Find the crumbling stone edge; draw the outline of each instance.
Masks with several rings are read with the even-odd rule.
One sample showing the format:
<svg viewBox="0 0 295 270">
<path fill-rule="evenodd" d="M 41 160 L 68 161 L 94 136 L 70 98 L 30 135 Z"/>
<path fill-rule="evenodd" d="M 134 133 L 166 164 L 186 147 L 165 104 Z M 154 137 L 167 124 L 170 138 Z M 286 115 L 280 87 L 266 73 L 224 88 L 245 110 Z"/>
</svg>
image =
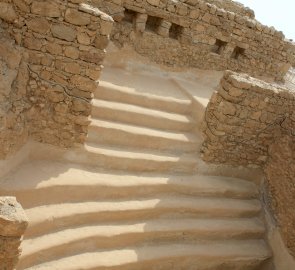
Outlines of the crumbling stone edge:
<svg viewBox="0 0 295 270">
<path fill-rule="evenodd" d="M 21 241 L 26 229 L 28 225 L 28 220 L 24 211 L 21 205 L 17 202 L 15 197 L 0 197 L 0 245 L 1 249 L 0 254 L 0 270 L 14 270 L 16 266 L 21 252 L 20 247 Z"/>
</svg>

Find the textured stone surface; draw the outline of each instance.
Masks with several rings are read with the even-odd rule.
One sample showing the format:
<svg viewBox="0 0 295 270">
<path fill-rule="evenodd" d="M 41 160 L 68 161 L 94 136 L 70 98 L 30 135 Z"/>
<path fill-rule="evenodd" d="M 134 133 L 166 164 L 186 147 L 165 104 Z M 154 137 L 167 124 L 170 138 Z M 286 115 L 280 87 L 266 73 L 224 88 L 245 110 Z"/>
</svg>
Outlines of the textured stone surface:
<svg viewBox="0 0 295 270">
<path fill-rule="evenodd" d="M 25 96 L 26 89 L 26 85 L 28 81 L 28 74 L 26 65 L 22 58 L 22 50 L 14 45 L 12 40 L 5 33 L 0 31 L 1 38 L 0 39 L 0 82 L 1 80 L 0 89 L 0 159 L 2 159 L 9 154 L 13 153 L 27 140 L 28 134 L 28 129 L 26 123 L 27 121 L 24 112 L 28 106 L 27 99 Z"/>
<path fill-rule="evenodd" d="M 295 211 L 294 213 L 295 198 L 295 136 L 284 136 L 275 140 L 269 149 L 269 155 L 270 157 L 264 169 L 270 198 L 271 207 L 274 213 L 281 231 L 287 247 L 292 255 L 295 256 Z"/>
<path fill-rule="evenodd" d="M 236 1 L 230 0 L 204 0 L 207 2 L 215 5 L 220 8 L 230 11 L 234 13 L 250 17 L 250 18 L 254 18 L 255 16 L 255 15 L 254 11 L 240 3 Z M 193 0 L 188 0 L 191 1 Z"/>
<path fill-rule="evenodd" d="M 255 167 L 264 165 L 269 155 L 268 149 L 275 139 L 285 135 L 295 135 L 295 119 L 294 115 L 295 105 L 295 93 L 275 84 L 269 84 L 263 81 L 252 78 L 244 74 L 240 74 L 227 72 L 221 81 L 219 88 L 212 96 L 206 110 L 203 126 L 203 131 L 205 139 L 202 150 L 204 159 L 211 162 L 238 165 L 251 166 Z"/>
<path fill-rule="evenodd" d="M 203 124 L 203 131 L 205 140 L 202 147 L 203 157 L 208 162 L 264 168 L 266 182 L 265 183 L 267 193 L 265 198 L 269 198 L 269 206 L 272 210 L 285 243 L 291 254 L 295 256 L 295 216 L 294 212 L 295 194 L 295 114 L 295 92 L 275 84 L 270 84 L 238 73 L 227 72 L 222 80 L 218 90 L 213 95 L 207 107 Z"/>
<path fill-rule="evenodd" d="M 290 66 L 295 64 L 295 47 L 293 43 L 285 39 L 283 33 L 263 25 L 256 20 L 252 11 L 230 0 L 224 1 L 213 0 L 209 1 L 198 0 L 192 1 L 181 1 L 176 3 L 169 1 L 163 2 L 155 0 L 146 0 L 139 2 L 129 0 L 116 4 L 112 1 L 98 0 L 92 0 L 91 2 L 105 12 L 111 15 L 116 22 L 111 35 L 112 41 L 118 46 L 131 45 L 138 53 L 148 57 L 153 61 L 164 65 L 173 66 L 195 67 L 205 69 L 242 71 L 253 76 L 261 76 L 270 77 L 281 80 Z M 147 16 L 147 20 L 137 20 L 142 16 Z"/>
<path fill-rule="evenodd" d="M 28 224 L 28 221 L 24 211 L 21 206 L 16 200 L 14 197 L 0 197 L 0 234 L 1 236 L 12 237 L 21 237 L 26 229 Z"/>
<path fill-rule="evenodd" d="M 74 143 L 83 143 L 87 134 L 88 117 L 90 113 L 90 102 L 97 85 L 96 81 L 98 77 L 93 75 L 101 73 L 101 64 L 105 55 L 104 49 L 107 45 L 113 21 L 111 17 L 88 5 L 80 5 L 81 1 L 31 1 L 7 0 L 2 4 L 2 9 L 7 11 L 1 18 L 7 22 L 4 28 L 0 22 L 1 41 L 0 46 L 0 102 L 0 159 L 3 159 L 16 151 L 31 137 L 39 141 L 70 148 Z"/>
<path fill-rule="evenodd" d="M 4 20 L 9 22 L 13 22 L 17 19 L 17 15 L 12 4 L 3 2 L 1 2 L 0 5 L 0 18 Z"/>
<path fill-rule="evenodd" d="M 48 17 L 56 17 L 56 18 L 60 17 L 61 13 L 59 4 L 54 1 L 33 1 L 32 5 L 31 6 L 31 11 L 32 13 Z"/>
<path fill-rule="evenodd" d="M 28 221 L 24 211 L 21 206 L 14 197 L 0 197 L 0 270 L 13 270 L 18 262 L 18 258 L 20 254 L 20 247 L 21 239 L 28 225 Z"/>
</svg>

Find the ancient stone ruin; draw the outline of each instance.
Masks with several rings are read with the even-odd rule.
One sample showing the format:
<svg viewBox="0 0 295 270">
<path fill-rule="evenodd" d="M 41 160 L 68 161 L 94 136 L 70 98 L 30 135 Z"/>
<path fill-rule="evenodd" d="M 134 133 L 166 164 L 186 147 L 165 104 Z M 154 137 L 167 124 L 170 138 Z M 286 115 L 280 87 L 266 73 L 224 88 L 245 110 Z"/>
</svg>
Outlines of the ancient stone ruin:
<svg viewBox="0 0 295 270">
<path fill-rule="evenodd" d="M 0 0 L 0 270 L 42 269 L 73 270 L 84 269 L 173 270 L 295 270 L 295 215 L 293 210 L 295 189 L 295 44 L 274 28 L 263 25 L 255 19 L 254 11 L 237 2 L 229 0 L 141 0 Z"/>
</svg>

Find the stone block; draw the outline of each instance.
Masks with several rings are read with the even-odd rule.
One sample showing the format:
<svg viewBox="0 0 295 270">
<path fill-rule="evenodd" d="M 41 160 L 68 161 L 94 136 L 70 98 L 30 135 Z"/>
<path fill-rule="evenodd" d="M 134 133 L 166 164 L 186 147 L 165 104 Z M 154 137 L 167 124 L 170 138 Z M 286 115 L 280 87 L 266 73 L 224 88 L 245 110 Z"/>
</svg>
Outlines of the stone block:
<svg viewBox="0 0 295 270">
<path fill-rule="evenodd" d="M 42 34 L 47 34 L 45 33 L 49 32 L 51 25 L 48 21 L 47 19 L 43 18 L 35 18 L 28 20 L 26 23 L 29 29 L 35 32 Z"/>
<path fill-rule="evenodd" d="M 15 197 L 0 197 L 0 234 L 1 236 L 10 237 L 21 237 L 24 233 L 28 225 L 28 220 L 24 211 L 20 204 L 17 202 Z"/>
<path fill-rule="evenodd" d="M 61 16 L 61 7 L 57 4 L 50 1 L 33 1 L 32 5 L 31 6 L 31 11 L 34 15 L 35 14 L 47 17 L 57 18 Z"/>
<path fill-rule="evenodd" d="M 11 23 L 15 21 L 18 17 L 12 4 L 3 2 L 0 2 L 0 18 L 4 20 L 5 21 L 11 22 Z"/>
<path fill-rule="evenodd" d="M 51 31 L 54 37 L 71 42 L 72 41 L 73 41 L 76 39 L 77 33 L 76 29 L 73 28 L 69 26 L 62 24 L 54 24 L 51 29 Z"/>
<path fill-rule="evenodd" d="M 79 11 L 75 9 L 69 8 L 68 8 L 65 13 L 65 20 L 70 23 L 76 25 L 82 26 L 90 24 L 91 20 L 89 15 Z"/>
</svg>

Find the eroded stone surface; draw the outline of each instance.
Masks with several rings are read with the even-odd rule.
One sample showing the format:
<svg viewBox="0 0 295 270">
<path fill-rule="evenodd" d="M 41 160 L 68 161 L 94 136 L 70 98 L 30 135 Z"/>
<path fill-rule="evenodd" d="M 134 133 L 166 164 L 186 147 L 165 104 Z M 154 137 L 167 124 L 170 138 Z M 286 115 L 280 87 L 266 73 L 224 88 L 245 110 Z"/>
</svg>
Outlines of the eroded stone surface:
<svg viewBox="0 0 295 270">
<path fill-rule="evenodd" d="M 276 84 L 271 84 L 252 78 L 247 75 L 227 72 L 221 81 L 219 88 L 212 97 L 207 107 L 203 128 L 205 140 L 203 147 L 204 159 L 211 162 L 250 166 L 255 167 L 264 165 L 269 155 L 268 149 L 275 139 L 280 137 L 285 134 L 294 135 L 294 123 L 295 93 Z"/>
<path fill-rule="evenodd" d="M 14 197 L 0 197 L 0 260 L 0 270 L 13 270 L 18 262 L 18 258 L 20 254 L 20 247 L 21 239 L 28 225 L 28 220 L 26 216 L 24 211 L 21 206 Z"/>
<path fill-rule="evenodd" d="M 269 200 L 269 206 L 275 216 L 286 245 L 292 255 L 295 256 L 295 216 L 294 212 L 295 172 L 295 128 L 295 92 L 291 91 L 276 84 L 271 84 L 240 74 L 227 72 L 223 78 L 219 87 L 212 97 L 207 108 L 203 124 L 203 129 L 205 141 L 202 150 L 204 159 L 209 162 L 228 164 L 239 166 L 259 167 L 264 169 L 266 181 L 265 185 L 268 192 L 266 196 Z"/>
<path fill-rule="evenodd" d="M 278 139 L 269 147 L 269 159 L 265 167 L 265 171 L 269 194 L 271 199 L 271 207 L 275 215 L 287 247 L 292 255 L 295 256 L 295 214 L 293 206 L 295 202 L 295 140 L 294 136 L 284 136 Z"/>
<path fill-rule="evenodd" d="M 0 234 L 1 236 L 12 237 L 20 237 L 23 235 L 26 228 L 28 224 L 28 221 L 24 211 L 21 206 L 16 200 L 14 197 L 0 197 Z"/>
<path fill-rule="evenodd" d="M 227 69 L 245 72 L 253 76 L 262 76 L 271 77 L 281 80 L 284 76 L 291 64 L 295 64 L 295 47 L 293 43 L 285 39 L 283 33 L 259 23 L 254 17 L 253 11 L 233 1 L 207 0 L 181 1 L 176 4 L 172 1 L 163 2 L 155 0 L 144 0 L 139 3 L 131 0 L 115 3 L 114 1 L 92 0 L 93 5 L 97 6 L 102 10 L 113 17 L 116 22 L 111 35 L 112 41 L 118 46 L 130 45 L 139 53 L 158 63 L 175 67 L 197 67 L 203 69 L 223 70 Z M 142 16 L 147 16 L 146 20 L 138 20 Z"/>
<path fill-rule="evenodd" d="M 0 46 L 0 102 L 0 160 L 17 151 L 31 136 L 36 140 L 65 147 L 69 147 L 76 143 L 83 143 L 87 134 L 87 120 L 90 113 L 92 94 L 97 86 L 97 76 L 101 71 L 101 67 L 113 22 L 112 18 L 100 11 L 88 5 L 84 5 L 79 1 L 30 1 L 8 0 L 0 6 L 0 18 L 4 21 L 0 22 L 1 39 Z"/>
</svg>

